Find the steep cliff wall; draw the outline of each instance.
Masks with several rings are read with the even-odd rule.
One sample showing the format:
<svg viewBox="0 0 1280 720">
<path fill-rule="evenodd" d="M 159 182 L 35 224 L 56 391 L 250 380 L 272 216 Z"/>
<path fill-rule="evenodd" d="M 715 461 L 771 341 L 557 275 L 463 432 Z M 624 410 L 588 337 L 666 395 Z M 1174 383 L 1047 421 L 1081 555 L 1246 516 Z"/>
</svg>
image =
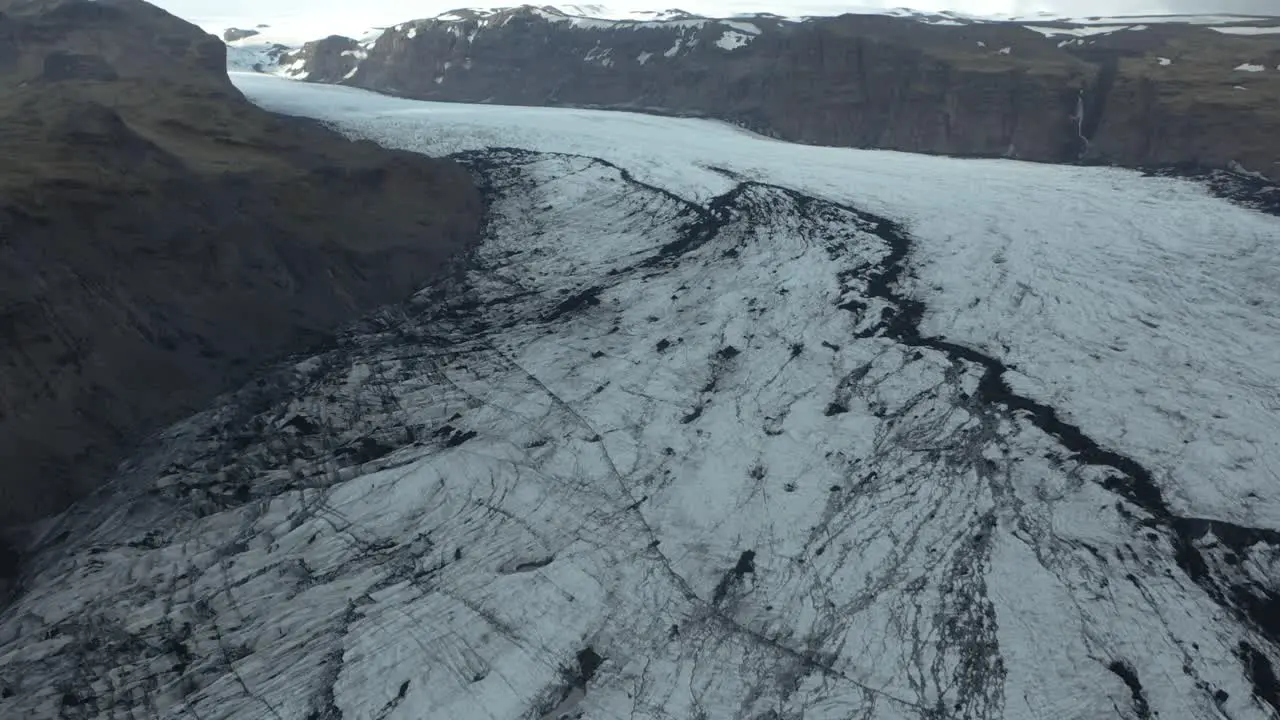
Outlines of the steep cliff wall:
<svg viewBox="0 0 1280 720">
<path fill-rule="evenodd" d="M 962 155 L 1003 156 L 1050 162 L 1094 161 L 1132 166 L 1182 164 L 1222 167 L 1232 162 L 1275 177 L 1280 175 L 1280 142 L 1273 132 L 1280 95 L 1280 34 L 1228 34 L 1195 25 L 1132 25 L 1106 29 L 1008 23 L 929 22 L 916 18 L 864 15 L 794 21 L 771 17 L 712 20 L 688 17 L 656 22 L 608 21 L 566 16 L 547 9 L 524 7 L 492 13 L 458 12 L 395 26 L 365 45 L 330 38 L 292 55 L 291 75 L 312 81 L 340 83 L 418 99 L 536 105 L 569 105 L 648 110 L 722 118 L 779 137 L 800 142 Z"/>
<path fill-rule="evenodd" d="M 117 461 L 148 433 L 205 405 L 274 354 L 298 349 L 373 306 L 408 296 L 476 236 L 482 207 L 467 173 L 455 164 L 351 142 L 310 122 L 277 117 L 248 103 L 227 79 L 223 44 L 195 27 L 138 0 L 0 2 L 0 256 L 0 528 L 54 511 L 95 487 Z M 0 546 L 0 576 L 7 562 Z"/>
</svg>

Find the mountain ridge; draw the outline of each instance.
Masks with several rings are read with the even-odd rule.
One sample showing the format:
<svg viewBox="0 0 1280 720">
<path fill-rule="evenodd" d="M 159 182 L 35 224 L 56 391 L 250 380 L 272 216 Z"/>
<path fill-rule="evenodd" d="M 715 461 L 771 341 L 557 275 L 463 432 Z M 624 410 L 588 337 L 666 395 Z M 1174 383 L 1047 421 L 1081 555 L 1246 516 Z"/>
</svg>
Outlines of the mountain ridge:
<svg viewBox="0 0 1280 720">
<path fill-rule="evenodd" d="M 303 348 L 372 307 L 407 296 L 477 236 L 481 207 L 468 175 L 455 164 L 348 141 L 312 121 L 277 116 L 253 105 L 229 82 L 223 43 L 182 20 L 140 0 L 53 0 L 40 2 L 0 2 L 0 154 L 0 238 L 0 455 L 7 468 L 0 486 L 0 531 L 59 510 L 92 490 L 136 442 L 244 380 L 258 364 L 278 354 Z"/>
<path fill-rule="evenodd" d="M 1265 129 L 1276 121 L 1275 99 L 1280 98 L 1280 18 L 1176 15 L 1166 22 L 1143 16 L 1071 23 L 1059 18 L 993 21 L 940 13 L 858 15 L 797 19 L 760 15 L 718 19 L 684 15 L 665 20 L 588 18 L 549 7 L 525 6 L 489 11 L 455 11 L 395 25 L 360 39 L 331 36 L 280 55 L 278 73 L 300 80 L 341 84 L 415 99 L 636 110 L 717 118 L 785 140 L 805 143 L 1063 163 L 1085 162 L 1136 167 L 1185 166 L 1218 169 L 1238 166 L 1274 180 L 1280 177 L 1280 143 Z"/>
</svg>

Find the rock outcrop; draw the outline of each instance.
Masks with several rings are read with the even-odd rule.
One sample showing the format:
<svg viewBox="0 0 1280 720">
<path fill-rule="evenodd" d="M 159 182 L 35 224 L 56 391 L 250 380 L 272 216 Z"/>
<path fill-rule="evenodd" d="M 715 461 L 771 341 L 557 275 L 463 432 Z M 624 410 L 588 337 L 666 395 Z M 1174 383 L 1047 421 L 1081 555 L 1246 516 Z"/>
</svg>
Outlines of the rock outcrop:
<svg viewBox="0 0 1280 720">
<path fill-rule="evenodd" d="M 229 43 L 260 35 L 260 31 L 253 29 L 230 28 L 223 32 L 223 40 Z"/>
<path fill-rule="evenodd" d="M 1280 177 L 1280 138 L 1274 132 L 1280 98 L 1280 36 L 1247 27 L 1214 28 L 1184 23 L 1131 24 L 1102 27 L 1053 22 L 1032 25 L 927 16 L 852 15 L 799 21 L 767 16 L 721 20 L 685 17 L 654 21 L 610 21 L 568 16 L 548 8 L 525 7 L 495 12 L 460 11 L 396 26 L 364 45 L 329 38 L 288 57 L 290 75 L 311 81 L 340 83 L 418 99 L 514 104 L 587 106 L 707 116 L 726 120 L 784 139 L 808 143 L 1053 162 L 1092 162 L 1136 166 L 1186 165 L 1220 169 L 1234 163 L 1273 178 Z"/>
<path fill-rule="evenodd" d="M 0 529 L 59 509 L 91 489 L 145 435 L 205 405 L 272 356 L 303 348 L 374 306 L 403 298 L 442 271 L 449 259 L 475 239 L 483 207 L 467 172 L 453 163 L 351 142 L 309 121 L 275 116 L 250 104 L 227 80 L 225 48 L 217 38 L 140 0 L 0 1 L 0 280 Z M 0 546 L 0 576 L 10 563 Z"/>
<path fill-rule="evenodd" d="M 288 52 L 281 56 L 281 62 L 288 62 L 287 70 L 294 74 L 305 73 L 313 74 L 318 78 L 327 78 L 334 82 L 341 82 L 351 78 L 360 62 L 367 57 L 367 50 L 354 39 L 333 35 L 320 40 L 308 43 L 296 51 Z"/>
</svg>

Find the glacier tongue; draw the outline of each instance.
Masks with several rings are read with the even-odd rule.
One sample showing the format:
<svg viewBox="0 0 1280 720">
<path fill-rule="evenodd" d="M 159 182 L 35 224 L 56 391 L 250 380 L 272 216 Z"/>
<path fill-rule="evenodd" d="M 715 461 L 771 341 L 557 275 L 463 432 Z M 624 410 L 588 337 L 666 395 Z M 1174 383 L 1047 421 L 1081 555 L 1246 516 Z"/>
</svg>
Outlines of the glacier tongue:
<svg viewBox="0 0 1280 720">
<path fill-rule="evenodd" d="M 923 305 L 898 295 L 911 240 L 905 227 L 851 207 L 725 174 L 730 190 L 699 205 L 596 158 L 496 149 L 464 154 L 492 201 L 486 240 L 453 281 L 366 320 L 323 352 L 280 367 L 211 410 L 174 427 L 126 468 L 114 487 L 52 528 L 21 598 L 0 617 L 0 713 L 7 717 L 380 718 L 1218 718 L 1270 718 L 1276 700 L 1268 659 L 1276 656 L 1276 533 L 1176 515 L 1147 470 L 1008 386 L 1001 361 L 920 332 Z"/>
</svg>

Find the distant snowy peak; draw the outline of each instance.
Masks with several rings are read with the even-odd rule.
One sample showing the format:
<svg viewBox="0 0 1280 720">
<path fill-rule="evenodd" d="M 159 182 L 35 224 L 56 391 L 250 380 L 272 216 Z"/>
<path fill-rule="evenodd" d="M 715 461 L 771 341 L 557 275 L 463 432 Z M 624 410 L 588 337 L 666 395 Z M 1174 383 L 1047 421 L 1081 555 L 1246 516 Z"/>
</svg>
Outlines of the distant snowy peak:
<svg viewBox="0 0 1280 720">
<path fill-rule="evenodd" d="M 723 12 L 699 14 L 676 7 L 663 10 L 633 9 L 597 4 L 527 5 L 458 8 L 428 18 L 403 18 L 400 22 L 382 27 L 339 33 L 370 47 L 384 29 L 416 34 L 413 27 L 438 25 L 472 25 L 466 34 L 473 39 L 473 32 L 503 26 L 518 18 L 533 19 L 574 29 L 591 30 L 670 28 L 682 31 L 730 21 L 766 28 L 825 20 L 837 14 L 828 9 L 826 14 L 805 14 L 803 6 L 787 16 L 764 12 L 737 13 L 726 7 Z M 877 16 L 917 22 L 925 25 L 962 27 L 1002 25 L 1017 25 L 1059 42 L 1062 36 L 1082 37 L 1125 31 L 1141 31 L 1153 26 L 1178 26 L 1205 27 L 1227 35 L 1248 36 L 1280 34 L 1280 17 L 1232 15 L 1073 16 L 1045 13 L 1030 15 L 976 15 L 950 11 L 923 12 L 906 8 L 884 8 L 849 6 L 841 8 L 843 15 Z M 248 31 L 249 24 L 220 30 L 232 51 L 229 55 L 230 66 L 239 67 L 241 58 L 283 46 L 294 50 L 321 36 L 306 36 L 262 25 Z"/>
<path fill-rule="evenodd" d="M 251 31 L 230 27 L 222 33 L 227 49 L 227 68 L 234 72 L 255 72 L 279 75 L 298 80 L 308 79 L 310 62 L 315 53 L 306 52 L 308 47 L 323 43 L 344 45 L 340 53 L 356 62 L 364 59 L 367 50 L 374 45 L 386 29 L 373 27 L 356 28 L 350 35 L 332 35 L 320 39 L 301 37 L 262 23 Z"/>
<path fill-rule="evenodd" d="M 691 60 L 711 62 L 777 52 L 805 39 L 779 38 L 824 23 L 875 38 L 889 32 L 897 43 L 965 62 L 1001 62 L 1017 68 L 1035 59 L 1074 64 L 1071 52 L 1102 50 L 1121 53 L 1145 52 L 1152 67 L 1194 67 L 1186 53 L 1165 45 L 1172 35 L 1195 35 L 1198 48 L 1219 41 L 1241 46 L 1220 48 L 1224 75 L 1242 63 L 1277 65 L 1266 53 L 1245 45 L 1247 38 L 1280 32 L 1280 17 L 1187 15 L 1072 18 L 1045 14 L 1028 17 L 982 17 L 953 12 L 919 12 L 915 10 L 848 7 L 842 16 L 783 16 L 765 13 L 698 15 L 683 9 L 631 10 L 597 4 L 529 5 L 459 8 L 425 18 L 413 18 L 360 32 L 299 39 L 284 36 L 275 27 L 252 34 L 228 29 L 228 67 L 282 75 L 294 79 L 344 84 L 419 97 L 483 100 L 498 96 L 480 86 L 499 88 L 503 80 L 483 77 L 491 68 L 539 65 L 538 72 L 578 79 L 578 69 L 589 67 L 617 74 L 636 70 L 658 77 Z M 520 102 L 544 102 L 548 96 L 519 95 Z M 652 106 L 638 91 L 633 106 Z M 1248 89 L 1272 78 L 1261 72 Z M 621 75 L 605 84 L 630 83 Z"/>
<path fill-rule="evenodd" d="M 281 58 L 293 50 L 290 46 L 277 43 L 247 43 L 242 39 L 228 42 L 226 53 L 228 70 L 244 72 L 274 72 L 278 70 Z"/>
<path fill-rule="evenodd" d="M 594 5 L 526 5 L 487 9 L 458 9 L 423 20 L 415 20 L 394 26 L 393 30 L 404 33 L 412 41 L 420 31 L 445 25 L 451 34 L 472 42 L 481 31 L 503 27 L 519 17 L 577 30 L 614 30 L 671 29 L 683 36 L 660 54 L 667 59 L 684 55 L 699 43 L 728 52 L 748 46 L 752 39 L 771 30 L 798 24 L 832 21 L 832 16 L 782 16 L 768 13 L 699 15 L 675 8 L 661 11 L 629 11 Z M 904 8 L 846 7 L 843 16 L 875 17 L 936 27 L 975 28 L 1015 28 L 1036 33 L 1058 47 L 1094 45 L 1101 36 L 1135 33 L 1157 28 L 1182 28 L 1195 33 L 1207 29 L 1230 35 L 1247 37 L 1280 33 L 1280 17 L 1229 15 L 1102 16 L 1072 17 L 1043 13 L 1032 16 L 979 16 L 950 11 L 922 12 Z M 706 39 L 682 37 L 708 28 L 725 34 Z M 993 45 L 991 51 L 1001 55 L 1012 55 L 1016 42 Z M 636 58 L 643 66 L 654 53 L 648 49 Z M 589 56 L 586 61 L 600 59 L 606 67 L 612 64 L 613 58 Z M 986 42 L 976 41 L 979 47 L 987 48 Z"/>
<path fill-rule="evenodd" d="M 640 9 L 622 10 L 598 4 L 587 4 L 581 5 L 567 4 L 555 6 L 542 6 L 538 8 L 548 13 L 597 19 L 632 20 L 660 21 L 667 20 L 676 20 L 707 17 L 678 8 L 672 8 L 661 10 Z"/>
<path fill-rule="evenodd" d="M 510 7 L 489 9 L 468 8 L 452 10 L 430 18 L 409 21 L 395 27 L 400 29 L 423 23 L 474 23 L 482 28 L 503 26 L 517 18 L 531 18 L 581 29 L 616 29 L 668 27 L 675 28 L 700 27 L 720 20 L 677 9 L 658 11 L 623 11 L 613 10 L 598 5 L 539 6 L 522 5 Z M 765 17 L 778 21 L 798 21 L 803 19 L 751 14 L 747 15 L 732 15 L 733 19 L 750 19 Z"/>
<path fill-rule="evenodd" d="M 1223 25 L 1236 25 L 1253 23 L 1270 24 L 1280 23 L 1280 16 L 1240 15 L 1221 14 L 1217 15 L 1192 14 L 1132 15 L 1104 16 L 1055 16 L 1041 13 L 1033 16 L 1009 17 L 1010 21 L 1056 22 L 1063 22 L 1082 25 L 1126 23 L 1171 24 L 1204 25 L 1212 26 Z"/>
<path fill-rule="evenodd" d="M 629 14 L 638 19 L 659 21 L 666 20 L 675 20 L 693 18 L 698 16 L 692 13 L 677 9 L 670 9 L 661 11 L 634 11 Z"/>
<path fill-rule="evenodd" d="M 434 19 L 470 18 L 517 14 L 536 14 L 550 17 L 573 18 L 584 18 L 598 20 L 633 21 L 657 21 L 699 19 L 709 19 L 714 16 L 722 15 L 727 17 L 750 16 L 761 15 L 757 13 L 724 13 L 700 14 L 677 8 L 670 8 L 661 10 L 643 9 L 625 9 L 597 4 L 580 4 L 540 5 L 527 4 L 486 8 L 465 8 L 452 10 L 438 15 Z"/>
<path fill-rule="evenodd" d="M 534 14 L 550 19 L 575 19 L 625 21 L 659 21 L 708 20 L 726 18 L 766 18 L 797 21 L 817 19 L 842 15 L 875 15 L 916 20 L 925 24 L 944 25 L 965 25 L 983 23 L 1006 23 L 1060 25 L 1110 25 L 1179 24 L 1183 25 L 1261 27 L 1280 26 L 1280 16 L 1216 14 L 1184 14 L 1125 16 L 1074 16 L 1043 12 L 1030 15 L 993 14 L 981 15 L 951 11 L 921 11 L 904 7 L 888 8 L 850 5 L 841 7 L 840 12 L 811 13 L 801 10 L 783 15 L 765 12 L 733 12 L 727 8 L 722 12 L 700 14 L 676 8 L 658 11 L 625 9 L 597 4 L 566 4 L 562 5 L 526 5 L 486 8 L 469 8 L 452 10 L 431 19 L 446 21 L 521 14 Z"/>
<path fill-rule="evenodd" d="M 553 22 L 567 22 L 579 26 L 593 27 L 600 22 L 633 24 L 707 22 L 724 19 L 764 19 L 787 22 L 801 22 L 845 14 L 858 15 L 877 15 L 902 18 L 914 18 L 924 23 L 966 24 L 977 20 L 966 18 L 962 20 L 947 13 L 922 12 L 901 8 L 889 9 L 853 6 L 842 8 L 842 12 L 817 14 L 794 12 L 786 15 L 764 12 L 735 12 L 731 11 L 700 14 L 677 8 L 662 10 L 626 10 L 593 4 L 589 5 L 524 5 L 485 9 L 472 8 L 453 10 L 429 19 L 448 22 L 484 18 L 501 18 L 531 14 Z"/>
<path fill-rule="evenodd" d="M 628 25 L 650 26 L 654 24 L 672 23 L 676 24 L 703 23 L 726 19 L 742 20 L 759 19 L 786 22 L 801 22 L 837 16 L 843 14 L 912 18 L 931 24 L 965 24 L 976 21 L 968 18 L 960 19 L 947 13 L 922 12 L 901 8 L 891 9 L 851 6 L 842 8 L 840 13 L 829 12 L 818 14 L 795 12 L 784 15 L 766 12 L 733 12 L 697 13 L 677 8 L 661 10 L 637 9 L 624 9 L 596 4 L 568 5 L 524 5 L 488 8 L 463 8 L 448 11 L 427 19 L 443 22 L 457 22 L 487 19 L 491 21 L 520 16 L 535 16 L 551 22 L 569 23 L 577 27 L 596 28 L 602 27 L 601 23 L 616 23 L 619 28 Z"/>
</svg>

